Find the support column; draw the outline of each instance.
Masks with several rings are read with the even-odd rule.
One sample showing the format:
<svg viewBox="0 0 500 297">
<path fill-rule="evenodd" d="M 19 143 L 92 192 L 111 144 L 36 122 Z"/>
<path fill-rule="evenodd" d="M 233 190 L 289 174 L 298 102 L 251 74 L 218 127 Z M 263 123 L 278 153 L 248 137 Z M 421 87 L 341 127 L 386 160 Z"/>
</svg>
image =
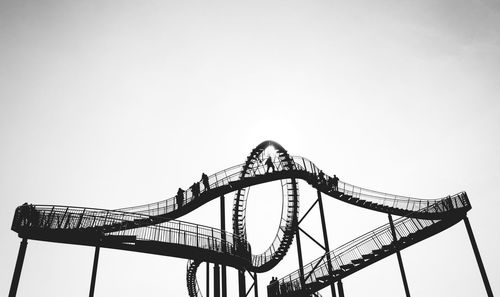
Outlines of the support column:
<svg viewBox="0 0 500 297">
<path fill-rule="evenodd" d="M 239 297 L 246 297 L 246 287 L 245 274 L 245 270 L 238 270 L 238 274 L 239 292 Z"/>
<path fill-rule="evenodd" d="M 338 287 L 339 297 L 344 297 L 344 291 L 343 287 L 342 280 L 339 280 L 337 284 Z"/>
<path fill-rule="evenodd" d="M 304 276 L 303 263 L 301 246 L 300 235 L 300 231 L 297 224 L 296 236 L 297 242 L 298 259 L 299 263 L 299 276 L 302 289 L 305 289 L 305 281 Z"/>
<path fill-rule="evenodd" d="M 27 247 L 27 239 L 23 238 L 20 244 L 18 255 L 16 262 L 16 264 L 13 276 L 9 293 L 8 297 L 15 297 L 17 293 L 17 290 L 19 282 L 23 264 Z"/>
<path fill-rule="evenodd" d="M 388 214 L 389 221 L 392 234 L 393 238 L 393 242 L 396 249 L 396 253 L 402 278 L 403 283 L 405 291 L 406 297 L 410 297 L 410 294 L 406 277 L 401 255 L 399 250 L 396 246 L 396 242 L 397 238 L 396 236 L 395 229 L 391 214 Z"/>
<path fill-rule="evenodd" d="M 93 297 L 94 295 L 94 293 L 96 278 L 98 263 L 99 254 L 100 248 L 99 246 L 96 246 L 95 251 L 93 265 L 90 288 L 89 297 Z"/>
<path fill-rule="evenodd" d="M 206 296 L 209 297 L 210 297 L 210 271 L 209 262 L 207 262 L 206 265 Z"/>
<path fill-rule="evenodd" d="M 214 297 L 220 297 L 220 269 L 218 264 L 214 264 L 214 278 L 213 276 L 214 282 Z"/>
<path fill-rule="evenodd" d="M 254 278 L 253 276 L 254 282 L 254 289 L 255 297 L 258 297 L 258 283 L 257 274 L 258 273 L 254 272 Z"/>
<path fill-rule="evenodd" d="M 318 190 L 317 192 L 319 209 L 320 211 L 320 215 L 324 240 L 325 252 L 326 253 L 327 265 L 330 277 L 333 273 L 333 270 L 331 262 L 329 243 L 326 225 L 326 222 L 324 214 L 324 210 L 322 200 L 321 192 Z M 332 282 L 331 286 L 330 284 L 332 297 L 336 297 L 335 286 L 336 285 Z"/>
<path fill-rule="evenodd" d="M 225 198 L 223 194 L 220 198 L 220 208 L 221 230 L 221 235 L 223 251 L 225 252 L 226 251 L 226 247 L 225 220 Z M 222 282 L 221 280 L 222 288 L 222 297 L 227 297 L 227 284 L 226 267 L 225 265 L 221 265 L 221 274 Z"/>
<path fill-rule="evenodd" d="M 463 218 L 467 231 L 474 253 L 477 262 L 483 281 L 488 297 L 493 297 L 493 295 L 491 287 L 484 267 L 480 254 L 474 235 L 469 221 L 467 217 L 465 215 L 464 220 Z"/>
</svg>

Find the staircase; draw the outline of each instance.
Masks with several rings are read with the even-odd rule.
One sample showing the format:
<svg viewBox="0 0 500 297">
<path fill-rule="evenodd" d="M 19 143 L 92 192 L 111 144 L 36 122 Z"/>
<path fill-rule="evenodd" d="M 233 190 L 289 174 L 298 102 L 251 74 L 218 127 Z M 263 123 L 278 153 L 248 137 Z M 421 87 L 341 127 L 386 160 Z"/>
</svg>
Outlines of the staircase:
<svg viewBox="0 0 500 297">
<path fill-rule="evenodd" d="M 202 295 L 198 283 L 196 279 L 196 272 L 198 268 L 201 263 L 197 261 L 189 260 L 188 259 L 187 268 L 187 272 L 186 276 L 188 293 L 190 297 L 201 297 Z"/>
<path fill-rule="evenodd" d="M 457 195 L 452 198 L 453 205 L 459 206 L 448 213 L 447 219 L 437 220 L 430 220 L 407 217 L 402 217 L 394 221 L 394 227 L 397 238 L 393 238 L 390 225 L 386 224 L 351 241 L 330 252 L 329 256 L 331 261 L 327 264 L 327 257 L 323 256 L 304 266 L 304 272 L 305 284 L 301 284 L 298 270 L 279 280 L 279 290 L 275 296 L 305 296 L 317 291 L 340 279 L 345 277 L 392 254 L 427 238 L 448 228 L 462 220 L 470 206 L 466 195 Z M 332 273 L 329 273 L 328 264 L 332 267 Z M 462 213 L 457 215 L 457 209 Z"/>
</svg>

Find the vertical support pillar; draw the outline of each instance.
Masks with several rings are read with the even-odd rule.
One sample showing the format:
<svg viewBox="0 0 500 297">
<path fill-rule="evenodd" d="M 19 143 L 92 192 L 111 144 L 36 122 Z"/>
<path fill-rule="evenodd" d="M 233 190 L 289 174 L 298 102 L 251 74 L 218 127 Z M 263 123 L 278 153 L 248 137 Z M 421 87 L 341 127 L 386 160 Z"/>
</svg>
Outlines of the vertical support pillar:
<svg viewBox="0 0 500 297">
<path fill-rule="evenodd" d="M 225 225 L 225 198 L 223 194 L 220 198 L 220 210 L 221 228 L 222 234 L 221 232 L 222 245 L 223 251 L 226 252 L 226 248 L 227 244 L 226 242 Z M 221 273 L 222 297 L 227 297 L 227 284 L 226 267 L 225 265 L 221 265 Z"/>
<path fill-rule="evenodd" d="M 493 297 L 492 289 L 491 289 L 489 281 L 483 264 L 477 244 L 468 218 L 465 215 L 464 220 L 463 218 L 467 231 L 474 253 L 477 262 L 483 281 L 488 297 Z"/>
<path fill-rule="evenodd" d="M 344 297 L 344 291 L 343 287 L 342 280 L 339 280 L 337 284 L 338 287 L 339 297 Z"/>
<path fill-rule="evenodd" d="M 399 250 L 395 245 L 396 251 L 396 253 L 402 278 L 403 283 L 405 291 L 406 297 L 410 297 L 410 294 L 406 277 L 401 255 Z M 391 231 L 393 238 L 393 240 L 394 246 L 397 239 L 395 231 L 395 229 L 391 214 L 389 213 L 388 215 Z"/>
<path fill-rule="evenodd" d="M 320 215 L 322 227 L 324 242 L 328 271 L 329 271 L 329 275 L 333 275 L 333 270 L 331 262 L 329 243 L 326 225 L 326 222 L 324 214 L 324 210 L 322 200 L 321 192 L 318 190 L 317 192 L 319 209 L 320 211 Z M 335 286 L 334 282 L 329 286 L 331 287 L 331 291 L 332 297 L 336 297 Z"/>
<path fill-rule="evenodd" d="M 210 297 L 210 271 L 209 262 L 207 262 L 206 265 L 206 296 L 209 297 Z"/>
<path fill-rule="evenodd" d="M 297 224 L 296 235 L 297 243 L 297 247 L 299 266 L 299 276 L 302 289 L 305 289 L 305 282 L 304 275 L 303 262 L 301 245 L 300 236 L 300 230 L 298 227 L 298 222 Z"/>
<path fill-rule="evenodd" d="M 246 287 L 245 274 L 245 270 L 238 270 L 238 274 L 239 290 L 239 297 L 246 297 Z"/>
<path fill-rule="evenodd" d="M 214 278 L 213 276 L 214 282 L 214 297 L 220 297 L 220 269 L 218 264 L 214 264 Z"/>
<path fill-rule="evenodd" d="M 27 247 L 27 239 L 23 238 L 20 244 L 18 255 L 16 262 L 16 264 L 13 276 L 9 293 L 8 297 L 15 297 L 16 295 L 21 273 Z"/>
<path fill-rule="evenodd" d="M 253 276 L 254 282 L 254 289 L 255 297 L 258 297 L 258 283 L 257 274 L 258 273 L 254 272 L 254 278 Z"/>
<path fill-rule="evenodd" d="M 96 246 L 94 256 L 93 267 L 92 272 L 90 289 L 89 293 L 89 297 L 93 297 L 94 295 L 95 286 L 98 263 L 100 247 L 98 246 Z"/>
</svg>

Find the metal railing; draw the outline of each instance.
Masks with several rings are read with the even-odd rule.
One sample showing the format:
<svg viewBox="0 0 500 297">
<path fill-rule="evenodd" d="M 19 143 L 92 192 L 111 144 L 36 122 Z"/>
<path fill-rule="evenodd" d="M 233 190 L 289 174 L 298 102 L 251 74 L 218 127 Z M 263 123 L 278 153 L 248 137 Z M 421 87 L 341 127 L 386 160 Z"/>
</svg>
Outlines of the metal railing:
<svg viewBox="0 0 500 297">
<path fill-rule="evenodd" d="M 140 225 L 136 228 L 125 227 L 121 229 L 119 227 L 110 232 L 98 227 L 107 226 L 119 226 L 125 222 L 133 224 L 135 220 L 149 219 L 147 216 L 130 213 L 95 209 L 55 206 L 31 205 L 18 206 L 12 228 L 17 231 L 28 230 L 34 231 L 42 229 L 49 230 L 86 230 L 98 232 L 105 236 L 133 236 L 138 240 L 152 241 L 176 244 L 200 248 L 242 257 L 250 261 L 250 246 L 247 241 L 231 233 L 207 226 L 174 220 L 155 225 L 142 226 Z"/>
<path fill-rule="evenodd" d="M 156 225 L 146 226 L 132 229 L 127 229 L 116 231 L 106 234 L 106 236 L 131 236 L 135 237 L 137 241 L 151 241 L 195 247 L 201 249 L 213 251 L 239 257 L 244 259 L 250 262 L 250 245 L 243 239 L 229 232 L 223 232 L 218 229 L 206 226 L 181 221 L 173 220 Z"/>
<path fill-rule="evenodd" d="M 188 260 L 187 265 L 187 276 L 186 276 L 188 284 L 188 292 L 190 297 L 201 297 L 203 296 L 196 277 L 196 272 L 199 265 L 199 263 L 195 262 L 192 260 Z"/>
<path fill-rule="evenodd" d="M 13 230 L 25 227 L 56 229 L 99 229 L 103 231 L 121 231 L 125 229 L 140 228 L 147 230 L 158 230 L 153 227 L 147 227 L 166 221 L 155 217 L 178 209 L 177 198 L 173 197 L 159 202 L 115 210 L 110 210 L 64 206 L 53 206 L 45 205 L 29 206 L 25 205 L 18 208 L 14 217 Z M 357 199 L 361 199 L 390 207 L 407 210 L 409 212 L 444 212 L 448 209 L 440 203 L 443 199 L 426 200 L 384 193 L 358 187 L 339 180 L 338 185 L 338 191 Z M 274 159 L 274 166 L 276 171 L 304 171 L 310 174 L 308 182 L 319 184 L 318 178 L 320 170 L 315 164 L 303 157 L 293 156 L 293 164 L 288 164 L 278 157 Z M 279 249 L 285 235 L 290 231 L 292 218 L 283 216 L 273 244 L 269 248 L 264 254 L 253 257 L 253 263 L 257 266 L 271 260 L 275 252 Z M 243 165 L 240 164 L 218 172 L 208 177 L 210 189 L 214 189 L 241 180 Z M 249 178 L 267 174 L 267 166 L 262 162 L 258 162 L 249 168 L 244 178 Z M 184 192 L 183 206 L 200 197 L 193 195 L 191 187 Z M 332 177 L 324 175 L 324 184 L 328 185 Z M 200 182 L 200 193 L 208 191 Z"/>
<path fill-rule="evenodd" d="M 47 205 L 29 205 L 25 204 L 17 208 L 15 212 L 13 224 L 13 229 L 26 227 L 52 229 L 78 229 L 97 228 L 107 226 L 119 225 L 125 222 L 132 222 L 140 220 L 150 220 L 149 216 L 135 213 L 126 212 L 93 208 L 87 208 L 67 206 Z"/>
<path fill-rule="evenodd" d="M 339 180 L 337 188 L 339 192 L 343 193 L 357 199 L 360 199 L 388 207 L 406 210 L 410 212 L 414 212 L 420 210 L 425 209 L 430 205 L 446 197 L 444 197 L 433 199 L 424 199 L 392 194 L 372 190 L 353 185 L 343 181 Z M 311 161 L 303 157 L 297 156 L 293 156 L 293 159 L 296 165 L 297 170 L 303 170 L 318 177 L 321 170 Z M 334 187 L 331 183 L 332 177 L 325 174 L 324 183 L 327 187 Z"/>
<path fill-rule="evenodd" d="M 375 250 L 382 250 L 394 244 L 394 240 L 392 234 L 391 229 L 389 224 L 385 224 L 327 253 L 311 262 L 303 267 L 305 282 L 308 284 L 314 283 L 321 277 L 329 276 L 329 266 L 327 262 L 327 258 L 331 259 L 330 263 L 333 271 L 343 271 L 345 266 L 353 263 L 352 260 L 363 259 L 363 255 L 369 255 Z M 405 217 L 401 217 L 394 221 L 394 225 L 397 241 L 412 235 L 441 221 L 439 220 L 430 220 Z M 430 208 L 438 208 L 445 212 L 454 209 L 468 208 L 469 204 L 466 194 L 463 192 L 437 202 L 438 205 L 431 205 Z M 280 294 L 290 293 L 295 291 L 302 290 L 302 286 L 300 282 L 300 270 L 297 270 L 279 280 L 279 290 Z"/>
</svg>

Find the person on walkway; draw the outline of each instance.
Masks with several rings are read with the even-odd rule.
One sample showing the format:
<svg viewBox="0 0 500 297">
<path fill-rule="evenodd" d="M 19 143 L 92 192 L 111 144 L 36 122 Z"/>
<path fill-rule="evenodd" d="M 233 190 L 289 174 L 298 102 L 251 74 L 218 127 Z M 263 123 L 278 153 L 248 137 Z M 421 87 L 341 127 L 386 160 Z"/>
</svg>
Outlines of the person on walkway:
<svg viewBox="0 0 500 297">
<path fill-rule="evenodd" d="M 208 176 L 204 173 L 202 173 L 202 182 L 205 189 L 205 191 L 210 189 L 209 180 Z"/>
<path fill-rule="evenodd" d="M 338 191 L 338 183 L 339 179 L 334 173 L 333 182 L 333 189 L 334 191 Z"/>
<path fill-rule="evenodd" d="M 318 175 L 319 179 L 319 183 L 322 184 L 324 184 L 326 182 L 325 177 L 325 175 L 323 171 L 321 169 Z"/>
<path fill-rule="evenodd" d="M 30 214 L 30 208 L 27 202 L 26 202 L 20 206 L 19 209 L 19 214 L 21 221 L 21 226 L 28 226 L 29 222 Z"/>
<path fill-rule="evenodd" d="M 199 196 L 200 190 L 199 182 L 195 182 L 195 184 L 194 182 L 191 188 L 193 196 L 193 198 L 197 198 Z"/>
<path fill-rule="evenodd" d="M 276 170 L 273 162 L 271 156 L 269 156 L 266 161 L 265 164 L 267 167 L 266 173 L 269 173 L 269 171 L 271 168 L 274 173 Z"/>
<path fill-rule="evenodd" d="M 182 206 L 184 197 L 184 193 L 185 191 L 181 188 L 179 188 L 176 196 L 177 206 L 179 209 Z"/>
<path fill-rule="evenodd" d="M 272 278 L 269 285 L 268 290 L 268 296 L 278 296 L 279 294 L 279 283 L 277 278 L 276 277 L 272 277 Z"/>
</svg>

